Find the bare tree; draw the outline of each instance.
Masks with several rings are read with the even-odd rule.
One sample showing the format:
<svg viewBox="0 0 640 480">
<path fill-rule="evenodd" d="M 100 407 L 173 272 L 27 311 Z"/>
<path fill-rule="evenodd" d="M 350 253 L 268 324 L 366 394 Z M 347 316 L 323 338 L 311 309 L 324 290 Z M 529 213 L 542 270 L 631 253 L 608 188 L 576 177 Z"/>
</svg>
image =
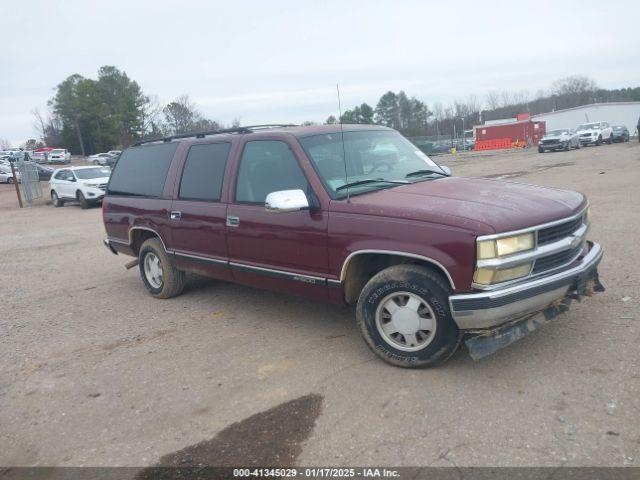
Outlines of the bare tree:
<svg viewBox="0 0 640 480">
<path fill-rule="evenodd" d="M 476 113 L 480 111 L 482 107 L 481 103 L 476 95 L 471 94 L 467 98 L 466 103 L 467 109 L 470 114 Z"/>
<path fill-rule="evenodd" d="M 512 92 L 505 90 L 500 93 L 501 102 L 500 105 L 501 107 L 505 107 L 509 106 L 513 104 L 513 96 Z"/>
<path fill-rule="evenodd" d="M 8 140 L 4 138 L 0 138 L 0 150 L 6 150 L 10 148 L 11 148 L 11 144 Z"/>
<path fill-rule="evenodd" d="M 168 129 L 171 134 L 177 134 L 186 133 L 193 129 L 194 125 L 201 119 L 201 115 L 196 109 L 195 104 L 193 104 L 187 95 L 181 95 L 162 109 Z"/>
<path fill-rule="evenodd" d="M 50 146 L 56 146 L 61 143 L 62 127 L 60 119 L 56 116 L 49 114 L 47 118 L 45 119 L 37 108 L 31 111 L 34 117 L 33 127 L 44 144 Z"/>
<path fill-rule="evenodd" d="M 495 110 L 500 107 L 500 94 L 496 91 L 490 91 L 486 96 L 486 100 L 487 108 L 490 110 Z"/>
<path fill-rule="evenodd" d="M 160 103 L 157 95 L 151 95 L 147 96 L 145 95 L 141 97 L 141 104 L 139 105 L 140 113 L 140 121 L 141 137 L 151 136 L 158 131 L 162 120 L 161 116 L 163 109 Z"/>
<path fill-rule="evenodd" d="M 598 88 L 595 81 L 585 76 L 576 75 L 560 79 L 554 82 L 551 87 L 551 93 L 555 95 L 578 94 L 586 92 L 595 92 Z"/>
</svg>

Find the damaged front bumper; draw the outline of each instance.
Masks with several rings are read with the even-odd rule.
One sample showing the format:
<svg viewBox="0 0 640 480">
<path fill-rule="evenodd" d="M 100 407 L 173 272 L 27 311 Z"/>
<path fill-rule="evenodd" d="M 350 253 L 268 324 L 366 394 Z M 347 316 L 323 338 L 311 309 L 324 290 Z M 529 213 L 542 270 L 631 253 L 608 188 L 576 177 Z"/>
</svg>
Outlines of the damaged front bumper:
<svg viewBox="0 0 640 480">
<path fill-rule="evenodd" d="M 589 242 L 589 251 L 573 266 L 564 271 L 503 289 L 478 293 L 454 295 L 449 298 L 452 315 L 459 328 L 473 335 L 466 341 L 472 357 L 481 358 L 521 338 L 552 318 L 568 309 L 571 301 L 604 289 L 598 278 L 597 268 L 603 256 L 603 251 L 599 244 Z M 535 315 L 543 312 L 544 316 L 539 318 Z"/>
</svg>

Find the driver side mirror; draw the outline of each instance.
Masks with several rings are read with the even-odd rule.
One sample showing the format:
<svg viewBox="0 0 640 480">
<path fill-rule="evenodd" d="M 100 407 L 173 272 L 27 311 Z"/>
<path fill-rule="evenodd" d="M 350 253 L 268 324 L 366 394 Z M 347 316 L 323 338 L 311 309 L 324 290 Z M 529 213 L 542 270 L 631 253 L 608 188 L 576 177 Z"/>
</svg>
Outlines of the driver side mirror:
<svg viewBox="0 0 640 480">
<path fill-rule="evenodd" d="M 309 208 L 309 202 L 306 195 L 303 190 L 299 189 L 294 190 L 286 190 L 273 192 L 267 195 L 265 202 L 265 207 L 267 211 L 278 212 L 289 212 L 298 211 Z"/>
<path fill-rule="evenodd" d="M 450 167 L 443 165 L 439 165 L 442 170 L 448 175 L 452 175 L 452 171 L 451 171 Z"/>
</svg>

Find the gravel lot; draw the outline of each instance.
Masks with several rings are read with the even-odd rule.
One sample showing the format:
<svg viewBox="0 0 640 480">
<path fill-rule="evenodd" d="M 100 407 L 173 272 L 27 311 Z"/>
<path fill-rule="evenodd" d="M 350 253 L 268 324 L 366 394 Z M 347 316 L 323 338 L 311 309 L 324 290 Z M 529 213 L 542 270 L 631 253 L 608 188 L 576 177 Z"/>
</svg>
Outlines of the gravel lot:
<svg viewBox="0 0 640 480">
<path fill-rule="evenodd" d="M 1 316 L 0 325 L 0 465 L 60 465 L 151 466 L 158 462 L 179 464 L 186 457 L 209 463 L 259 462 L 305 465 L 609 466 L 640 465 L 640 274 L 637 267 L 640 254 L 640 144 L 632 142 L 556 153 L 518 152 L 438 157 L 458 175 L 496 177 L 579 190 L 587 194 L 592 202 L 593 225 L 590 236 L 606 249 L 600 274 L 607 291 L 578 305 L 536 333 L 482 361 L 475 362 L 461 349 L 448 364 L 433 370 L 411 371 L 391 367 L 374 357 L 356 331 L 351 310 L 192 276 L 183 296 L 170 300 L 155 300 L 146 293 L 136 271 L 122 268 L 129 258 L 110 254 L 101 242 L 104 234 L 99 207 L 84 211 L 74 204 L 57 209 L 45 204 L 18 210 L 13 186 L 0 185 Z"/>
</svg>

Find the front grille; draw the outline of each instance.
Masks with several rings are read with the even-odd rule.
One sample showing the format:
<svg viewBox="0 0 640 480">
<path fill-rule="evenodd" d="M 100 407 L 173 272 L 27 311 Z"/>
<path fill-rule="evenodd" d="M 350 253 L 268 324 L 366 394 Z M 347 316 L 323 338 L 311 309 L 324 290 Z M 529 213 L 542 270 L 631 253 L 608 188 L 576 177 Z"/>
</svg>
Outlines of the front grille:
<svg viewBox="0 0 640 480">
<path fill-rule="evenodd" d="M 100 184 L 98 188 L 104 191 L 106 190 L 107 186 L 107 185 L 105 182 L 104 184 Z"/>
<path fill-rule="evenodd" d="M 545 245 L 556 241 L 568 236 L 578 229 L 583 224 L 583 215 L 573 220 L 549 227 L 542 229 L 538 231 L 538 245 Z"/>
<path fill-rule="evenodd" d="M 551 139 L 549 140 L 543 140 L 541 143 L 544 145 L 549 145 L 558 144 L 559 142 L 560 141 L 555 139 Z"/>
<path fill-rule="evenodd" d="M 583 133 L 585 134 L 581 134 L 580 137 L 587 138 L 587 137 L 591 137 L 591 134 L 589 133 Z"/>
<path fill-rule="evenodd" d="M 536 274 L 541 272 L 548 271 L 566 264 L 578 256 L 583 247 L 582 245 L 574 249 L 565 250 L 554 254 L 539 258 L 535 262 L 532 274 Z"/>
</svg>

